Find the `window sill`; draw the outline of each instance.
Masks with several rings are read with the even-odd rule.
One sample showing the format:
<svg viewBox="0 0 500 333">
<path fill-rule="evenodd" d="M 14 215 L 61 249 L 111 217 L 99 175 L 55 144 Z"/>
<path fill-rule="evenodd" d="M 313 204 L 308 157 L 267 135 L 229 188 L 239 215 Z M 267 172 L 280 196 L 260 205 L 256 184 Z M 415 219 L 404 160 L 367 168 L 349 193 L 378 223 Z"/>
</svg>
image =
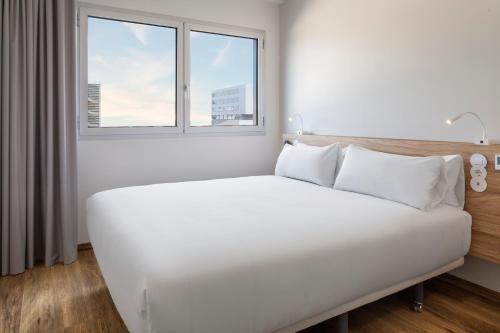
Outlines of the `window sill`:
<svg viewBox="0 0 500 333">
<path fill-rule="evenodd" d="M 88 141 L 111 140 L 126 140 L 159 139 L 171 138 L 173 139 L 178 138 L 207 137 L 220 137 L 243 136 L 263 136 L 267 134 L 264 128 L 256 128 L 251 130 L 239 131 L 223 131 L 219 132 L 213 131 L 186 132 L 176 133 L 149 133 L 127 134 L 78 134 L 78 141 Z"/>
</svg>

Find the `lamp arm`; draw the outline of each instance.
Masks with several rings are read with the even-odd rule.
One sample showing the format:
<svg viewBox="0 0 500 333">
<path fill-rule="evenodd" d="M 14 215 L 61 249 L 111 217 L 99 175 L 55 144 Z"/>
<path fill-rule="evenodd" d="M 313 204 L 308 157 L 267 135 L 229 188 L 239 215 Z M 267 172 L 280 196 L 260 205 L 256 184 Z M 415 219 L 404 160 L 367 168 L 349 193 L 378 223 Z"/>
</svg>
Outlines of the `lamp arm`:
<svg viewBox="0 0 500 333">
<path fill-rule="evenodd" d="M 472 116 L 476 118 L 480 123 L 482 127 L 483 132 L 482 136 L 482 140 L 485 141 L 487 136 L 486 131 L 486 127 L 482 120 L 481 119 L 476 113 L 472 112 L 465 112 L 463 115 L 467 114 Z"/>
<path fill-rule="evenodd" d="M 299 114 L 297 115 L 300 121 L 300 129 L 302 135 L 303 132 L 303 119 L 301 115 Z"/>
<path fill-rule="evenodd" d="M 293 119 L 298 118 L 300 122 L 300 130 L 299 134 L 302 135 L 303 131 L 303 119 L 301 115 L 297 113 L 296 113 L 294 114 L 293 114 L 291 118 Z"/>
</svg>

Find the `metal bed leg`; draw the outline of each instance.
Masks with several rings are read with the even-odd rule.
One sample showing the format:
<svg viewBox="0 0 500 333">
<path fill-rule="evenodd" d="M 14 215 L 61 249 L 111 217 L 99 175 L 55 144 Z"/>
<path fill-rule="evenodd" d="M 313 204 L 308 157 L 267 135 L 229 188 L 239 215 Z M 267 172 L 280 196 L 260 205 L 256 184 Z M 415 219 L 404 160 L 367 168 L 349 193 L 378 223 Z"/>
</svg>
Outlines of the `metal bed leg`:
<svg viewBox="0 0 500 333">
<path fill-rule="evenodd" d="M 337 316 L 337 332 L 340 333 L 348 333 L 348 312 L 347 312 Z"/>
<path fill-rule="evenodd" d="M 424 291 L 423 282 L 421 282 L 413 287 L 414 291 L 414 297 L 412 305 L 413 310 L 416 312 L 420 313 L 423 311 L 423 307 Z"/>
</svg>

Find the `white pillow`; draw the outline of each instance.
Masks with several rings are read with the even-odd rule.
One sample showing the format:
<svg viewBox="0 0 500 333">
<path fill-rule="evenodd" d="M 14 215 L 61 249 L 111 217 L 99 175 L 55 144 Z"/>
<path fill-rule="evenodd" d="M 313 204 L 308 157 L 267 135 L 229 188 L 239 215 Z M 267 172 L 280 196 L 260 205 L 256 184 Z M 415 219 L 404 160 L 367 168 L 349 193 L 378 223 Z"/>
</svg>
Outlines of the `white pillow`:
<svg viewBox="0 0 500 333">
<path fill-rule="evenodd" d="M 344 158 L 345 158 L 345 154 L 347 150 L 347 147 L 345 147 L 341 149 L 340 148 L 338 156 L 336 172 L 335 176 L 335 180 L 337 178 L 343 164 Z"/>
<path fill-rule="evenodd" d="M 337 161 L 336 164 L 334 178 L 334 182 L 340 170 L 344 158 L 345 152 L 347 148 L 341 148 L 341 147 L 340 143 L 334 143 L 338 145 Z M 311 147 L 311 146 L 301 142 L 296 139 L 296 140 L 293 141 L 293 145 L 297 147 Z"/>
<path fill-rule="evenodd" d="M 447 156 L 442 156 L 445 161 L 444 168 L 445 177 L 442 177 L 443 184 L 446 188 L 446 193 L 442 203 L 444 203 L 464 210 L 465 200 L 465 180 L 463 159 L 461 155 L 445 155 Z M 341 169 L 345 155 L 346 148 L 342 148 L 338 155 L 338 160 L 336 170 L 336 178 Z"/>
<path fill-rule="evenodd" d="M 461 155 L 449 155 L 447 156 L 442 156 L 445 162 L 444 167 L 444 172 L 446 180 L 446 191 L 443 203 L 457 207 L 463 209 L 465 202 L 465 183 L 464 168 L 463 159 Z"/>
<path fill-rule="evenodd" d="M 439 186 L 444 183 L 443 176 L 444 160 L 441 156 L 419 157 L 396 155 L 373 151 L 356 146 L 350 145 L 346 152 L 342 166 L 334 185 L 335 189 L 362 193 L 398 202 L 423 210 L 430 210 L 442 202 L 445 194 L 445 186 Z"/>
<path fill-rule="evenodd" d="M 305 145 L 295 146 L 289 144 L 285 144 L 276 164 L 275 175 L 311 182 L 322 186 L 331 187 L 333 186 L 335 172 L 339 148 L 338 144 L 321 147 Z"/>
</svg>

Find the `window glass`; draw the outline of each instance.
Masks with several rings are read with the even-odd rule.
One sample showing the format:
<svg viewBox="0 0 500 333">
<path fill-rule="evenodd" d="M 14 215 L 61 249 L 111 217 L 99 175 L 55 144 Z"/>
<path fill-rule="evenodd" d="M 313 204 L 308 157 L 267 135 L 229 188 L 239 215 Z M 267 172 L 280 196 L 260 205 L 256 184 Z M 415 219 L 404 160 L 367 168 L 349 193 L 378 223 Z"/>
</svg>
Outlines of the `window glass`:
<svg viewBox="0 0 500 333">
<path fill-rule="evenodd" d="M 89 128 L 102 127 L 134 127 L 157 126 L 176 126 L 176 28 L 93 17 L 88 16 L 88 72 L 87 119 Z"/>
<path fill-rule="evenodd" d="M 190 31 L 190 126 L 233 126 L 237 125 L 252 126 L 257 124 L 257 40 L 255 39 L 197 31 Z"/>
</svg>

